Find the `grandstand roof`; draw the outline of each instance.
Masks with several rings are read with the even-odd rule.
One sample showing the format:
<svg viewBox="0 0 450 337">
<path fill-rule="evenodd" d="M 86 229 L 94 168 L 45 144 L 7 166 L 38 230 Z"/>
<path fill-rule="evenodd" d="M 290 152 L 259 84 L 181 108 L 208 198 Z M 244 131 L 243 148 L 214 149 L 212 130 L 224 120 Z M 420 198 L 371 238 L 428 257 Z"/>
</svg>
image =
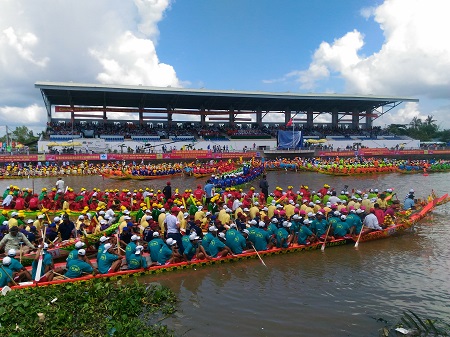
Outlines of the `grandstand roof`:
<svg viewBox="0 0 450 337">
<path fill-rule="evenodd" d="M 67 106 L 97 106 L 150 109 L 186 109 L 209 110 L 260 111 L 265 112 L 290 110 L 295 111 L 305 111 L 309 109 L 318 112 L 329 112 L 335 110 L 342 112 L 348 112 L 356 110 L 363 112 L 372 110 L 382 106 L 392 104 L 397 105 L 403 102 L 418 102 L 418 99 L 402 97 L 397 97 L 366 95 L 315 94 L 279 93 L 252 91 L 235 91 L 177 88 L 165 87 L 167 88 L 142 86 L 89 84 L 57 82 L 36 82 L 35 87 L 41 90 L 49 117 L 51 113 L 51 107 L 56 105 Z"/>
</svg>

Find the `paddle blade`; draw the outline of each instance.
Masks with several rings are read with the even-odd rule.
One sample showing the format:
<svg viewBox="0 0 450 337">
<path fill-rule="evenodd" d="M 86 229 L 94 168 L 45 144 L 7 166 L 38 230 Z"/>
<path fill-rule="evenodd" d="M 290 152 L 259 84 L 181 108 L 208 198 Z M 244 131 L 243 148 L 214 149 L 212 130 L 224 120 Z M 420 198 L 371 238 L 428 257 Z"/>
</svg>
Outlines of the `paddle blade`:
<svg viewBox="0 0 450 337">
<path fill-rule="evenodd" d="M 354 247 L 357 248 L 359 244 L 359 242 L 356 242 Z"/>
<path fill-rule="evenodd" d="M 35 282 L 39 282 L 39 281 L 41 277 L 42 261 L 42 254 L 41 257 L 39 259 L 36 271 L 35 278 Z"/>
<path fill-rule="evenodd" d="M 1 292 L 4 297 L 10 290 L 11 292 L 11 288 L 10 287 L 6 285 L 6 286 L 3 287 Z"/>
<path fill-rule="evenodd" d="M 321 248 L 322 253 L 325 249 L 325 243 L 323 243 L 321 247 Z"/>
</svg>

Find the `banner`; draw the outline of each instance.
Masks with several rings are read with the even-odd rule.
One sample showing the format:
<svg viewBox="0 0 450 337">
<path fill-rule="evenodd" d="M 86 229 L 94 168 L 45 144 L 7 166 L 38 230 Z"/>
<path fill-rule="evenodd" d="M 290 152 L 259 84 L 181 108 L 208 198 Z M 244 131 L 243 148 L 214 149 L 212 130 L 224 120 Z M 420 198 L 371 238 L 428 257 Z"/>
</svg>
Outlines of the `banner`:
<svg viewBox="0 0 450 337">
<path fill-rule="evenodd" d="M 282 130 L 278 131 L 278 149 L 294 149 L 301 148 L 303 144 L 303 140 L 302 133 L 301 131 L 280 131 Z"/>
</svg>

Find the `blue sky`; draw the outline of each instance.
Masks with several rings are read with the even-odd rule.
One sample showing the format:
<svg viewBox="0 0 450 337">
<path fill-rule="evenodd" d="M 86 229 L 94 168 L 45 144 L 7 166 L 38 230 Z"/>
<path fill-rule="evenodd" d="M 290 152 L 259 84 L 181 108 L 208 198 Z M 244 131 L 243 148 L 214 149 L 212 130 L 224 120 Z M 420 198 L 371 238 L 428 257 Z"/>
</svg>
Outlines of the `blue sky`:
<svg viewBox="0 0 450 337">
<path fill-rule="evenodd" d="M 161 60 L 174 66 L 180 79 L 189 81 L 191 86 L 197 88 L 276 91 L 299 91 L 299 85 L 293 79 L 285 83 L 264 84 L 263 80 L 277 79 L 283 74 L 299 69 L 307 69 L 315 50 L 322 41 L 331 41 L 358 27 L 370 38 L 363 51 L 370 54 L 379 48 L 382 42 L 382 33 L 377 25 L 359 15 L 361 8 L 373 5 L 374 1 L 257 1 L 179 1 L 175 2 L 159 25 L 160 38 L 156 49 Z M 338 92 L 342 87 L 342 82 L 337 75 L 329 86 Z"/>
<path fill-rule="evenodd" d="M 231 90 L 309 93 L 369 94 L 419 98 L 421 102 L 404 104 L 375 122 L 382 126 L 392 123 L 407 123 L 414 117 L 423 118 L 433 114 L 443 128 L 450 128 L 450 40 L 447 35 L 450 25 L 447 15 L 450 5 L 447 0 L 348 0 L 344 1 L 268 0 L 105 0 L 52 1 L 0 0 L 0 121 L 0 127 L 6 125 L 13 127 L 25 124 L 37 132 L 45 128 L 46 114 L 41 95 L 33 84 L 38 81 L 47 81 L 180 87 Z"/>
</svg>

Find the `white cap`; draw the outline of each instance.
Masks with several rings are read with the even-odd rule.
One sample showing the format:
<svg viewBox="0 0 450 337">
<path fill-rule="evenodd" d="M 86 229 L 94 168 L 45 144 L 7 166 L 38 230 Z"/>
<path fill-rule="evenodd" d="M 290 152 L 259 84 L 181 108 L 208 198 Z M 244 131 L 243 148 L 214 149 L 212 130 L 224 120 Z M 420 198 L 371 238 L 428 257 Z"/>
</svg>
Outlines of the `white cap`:
<svg viewBox="0 0 450 337">
<path fill-rule="evenodd" d="M 210 213 L 209 211 L 205 213 L 205 216 L 207 216 L 211 215 L 211 211 Z M 228 209 L 227 210 L 228 212 Z M 231 210 L 230 209 L 230 211 L 231 211 Z"/>
<path fill-rule="evenodd" d="M 303 222 L 303 224 L 308 224 L 311 222 L 307 219 L 306 218 Z"/>
<path fill-rule="evenodd" d="M 39 214 L 37 218 L 39 219 L 43 219 L 45 217 L 44 214 Z"/>
<path fill-rule="evenodd" d="M 16 212 L 12 212 L 11 215 L 11 217 L 14 217 L 18 215 L 18 213 Z"/>
<path fill-rule="evenodd" d="M 80 241 L 79 241 L 75 243 L 75 248 L 81 248 L 85 245 L 84 242 Z"/>
<path fill-rule="evenodd" d="M 99 212 L 100 215 L 104 215 L 106 213 L 102 210 L 100 211 Z"/>
<path fill-rule="evenodd" d="M 215 227 L 217 226 L 210 226 L 209 229 L 210 232 L 214 231 L 218 231 L 219 230 Z"/>
<path fill-rule="evenodd" d="M 278 219 L 276 218 L 272 218 L 271 222 L 274 223 L 278 223 Z"/>
<path fill-rule="evenodd" d="M 56 216 L 54 219 L 54 222 L 59 222 L 61 220 L 60 217 Z"/>
<path fill-rule="evenodd" d="M 27 223 L 29 224 L 35 222 L 31 219 L 28 219 Z"/>
<path fill-rule="evenodd" d="M 259 223 L 259 227 L 264 227 L 265 225 L 264 221 L 260 221 Z"/>
<path fill-rule="evenodd" d="M 127 215 L 125 217 L 124 215 L 124 220 L 131 220 L 131 217 Z"/>
<path fill-rule="evenodd" d="M 126 209 L 123 211 L 123 214 L 130 214 L 130 211 Z"/>
<path fill-rule="evenodd" d="M 186 218 L 189 216 L 189 212 L 188 214 L 187 212 L 183 214 L 183 217 Z"/>
<path fill-rule="evenodd" d="M 153 218 L 151 217 L 153 216 L 147 215 L 145 219 L 147 220 L 151 220 Z"/>
<path fill-rule="evenodd" d="M 137 245 L 139 246 L 136 246 L 135 250 L 135 254 L 138 255 L 140 255 L 142 250 L 143 250 L 144 247 L 141 245 Z"/>
<path fill-rule="evenodd" d="M 110 239 L 109 237 L 103 236 L 101 238 L 100 236 L 100 240 L 99 238 L 100 242 L 102 242 L 102 243 Z"/>
<path fill-rule="evenodd" d="M 100 224 L 105 225 L 103 224 L 107 224 L 107 221 L 105 219 L 101 219 L 103 220 L 100 220 Z"/>
<path fill-rule="evenodd" d="M 364 212 L 362 209 L 357 209 L 356 212 L 358 214 L 360 214 Z"/>
<path fill-rule="evenodd" d="M 409 193 L 414 193 L 415 192 L 414 189 L 410 189 Z"/>
<path fill-rule="evenodd" d="M 154 232 L 153 235 L 153 237 L 159 237 L 160 233 L 159 235 L 159 232 Z"/>
<path fill-rule="evenodd" d="M 226 240 L 225 235 L 225 233 L 221 232 L 217 234 L 219 235 L 218 236 L 221 238 Z"/>
<path fill-rule="evenodd" d="M 345 215 L 341 215 L 341 220 L 345 220 L 346 218 L 346 216 Z"/>
<path fill-rule="evenodd" d="M 12 261 L 10 257 L 6 256 L 8 257 L 4 257 L 2 261 L 4 266 L 10 265 Z"/>
<path fill-rule="evenodd" d="M 86 254 L 86 253 L 85 249 L 79 249 L 78 251 L 78 255 L 83 256 Z"/>
<path fill-rule="evenodd" d="M 48 249 L 48 245 L 49 244 L 45 243 L 44 242 L 43 249 Z"/>
<path fill-rule="evenodd" d="M 257 221 L 253 219 L 254 220 L 252 220 L 248 223 L 251 225 L 256 225 L 257 223 Z"/>
<path fill-rule="evenodd" d="M 104 246 L 103 254 L 104 252 L 105 254 L 108 250 L 109 249 L 113 246 L 112 245 L 111 243 L 106 243 Z"/>
<path fill-rule="evenodd" d="M 78 219 L 83 220 L 84 218 L 84 216 L 83 215 L 79 215 Z"/>
<path fill-rule="evenodd" d="M 296 220 L 299 219 L 299 215 L 298 214 L 294 214 L 292 218 Z"/>
<path fill-rule="evenodd" d="M 313 217 L 314 215 L 314 213 L 310 212 L 308 212 L 307 216 L 309 217 Z"/>
<path fill-rule="evenodd" d="M 246 229 L 245 229 L 241 232 L 248 234 L 249 236 L 249 231 Z"/>
<path fill-rule="evenodd" d="M 131 241 L 136 241 L 140 240 L 140 237 L 136 235 L 132 235 L 131 237 Z"/>
<path fill-rule="evenodd" d="M 161 212 L 165 212 L 165 208 L 161 208 L 160 210 Z"/>
<path fill-rule="evenodd" d="M 8 256 L 10 256 L 14 257 L 16 254 L 16 250 L 14 249 L 9 249 L 8 252 Z"/>
<path fill-rule="evenodd" d="M 191 241 L 200 239 L 200 237 L 194 232 L 190 234 L 189 238 Z"/>
<path fill-rule="evenodd" d="M 228 226 L 231 228 L 237 228 L 237 225 L 234 223 L 232 223 Z"/>
<path fill-rule="evenodd" d="M 176 242 L 174 239 L 170 238 L 169 237 L 166 241 L 166 244 L 170 246 L 175 244 Z"/>
</svg>

